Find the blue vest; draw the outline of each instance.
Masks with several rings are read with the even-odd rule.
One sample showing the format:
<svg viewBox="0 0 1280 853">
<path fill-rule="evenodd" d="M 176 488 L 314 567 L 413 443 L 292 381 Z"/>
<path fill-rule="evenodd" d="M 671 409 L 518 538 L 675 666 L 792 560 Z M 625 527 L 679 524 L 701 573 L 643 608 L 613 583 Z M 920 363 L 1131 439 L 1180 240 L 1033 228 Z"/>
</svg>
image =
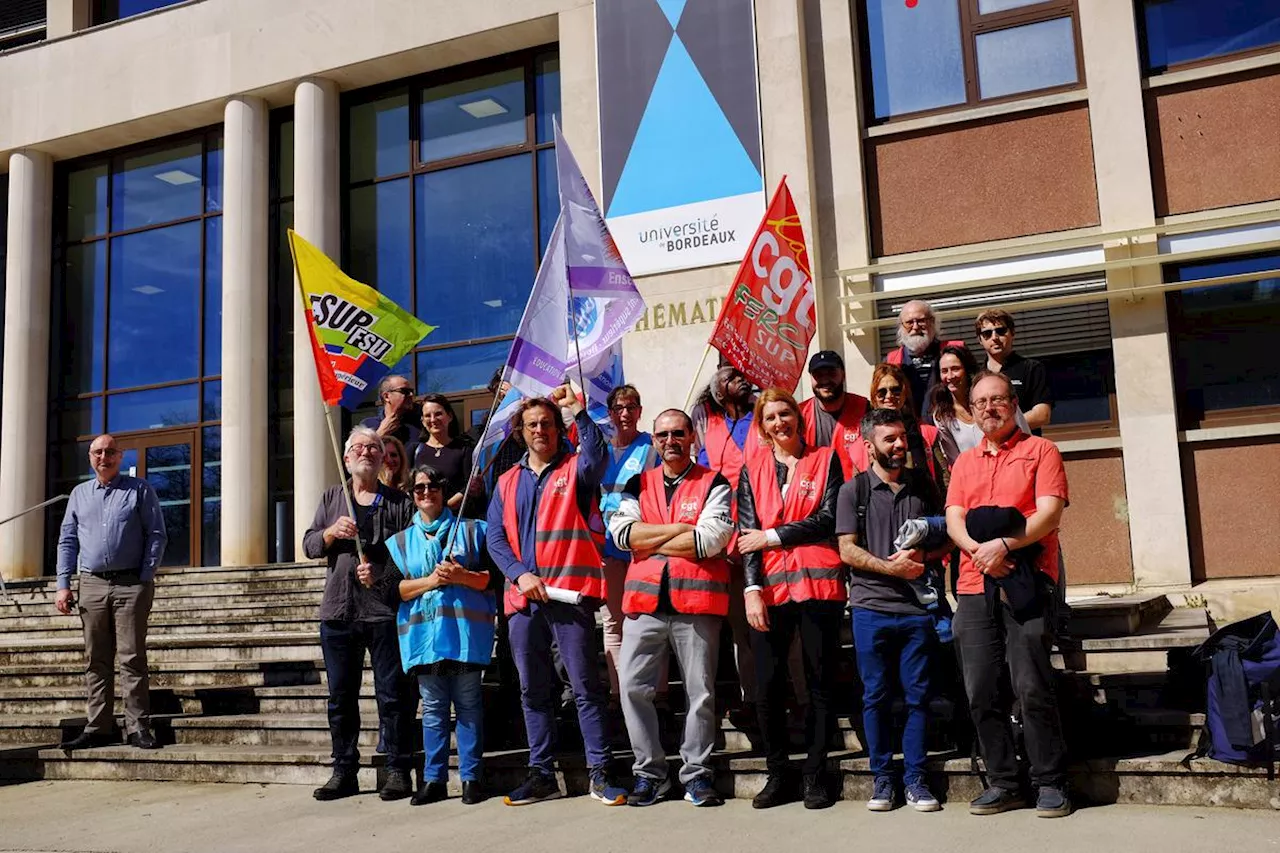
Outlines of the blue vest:
<svg viewBox="0 0 1280 853">
<path fill-rule="evenodd" d="M 415 599 L 400 603 L 397 620 L 402 665 L 406 674 L 412 667 L 448 660 L 485 665 L 491 661 L 495 632 L 496 600 L 492 590 L 479 591 L 457 584 L 450 584 L 430 591 Z M 390 555 L 403 576 L 408 579 L 426 578 L 443 558 L 444 546 L 456 521 L 450 510 L 445 508 L 434 538 L 428 536 L 426 522 L 415 512 L 412 526 L 392 537 L 387 543 Z M 463 566 L 474 571 L 479 569 L 486 528 L 486 522 L 466 519 L 454 537 L 450 552 Z"/>
<path fill-rule="evenodd" d="M 610 450 L 610 460 L 601 482 L 601 495 L 600 508 L 606 528 L 613 513 L 619 508 L 625 486 L 632 477 L 656 465 L 659 461 L 649 433 L 639 433 L 620 457 L 614 458 L 612 446 Z M 611 535 L 607 535 L 603 556 L 629 562 L 631 558 L 630 552 L 622 551 L 614 545 Z"/>
</svg>

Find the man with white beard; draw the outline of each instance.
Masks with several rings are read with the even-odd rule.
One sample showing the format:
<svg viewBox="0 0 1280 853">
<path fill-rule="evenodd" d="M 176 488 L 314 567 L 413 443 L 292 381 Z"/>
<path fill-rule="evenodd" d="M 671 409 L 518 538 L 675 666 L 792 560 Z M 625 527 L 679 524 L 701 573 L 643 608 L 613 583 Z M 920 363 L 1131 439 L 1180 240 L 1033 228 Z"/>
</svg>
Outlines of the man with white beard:
<svg viewBox="0 0 1280 853">
<path fill-rule="evenodd" d="M 885 361 L 890 364 L 901 366 L 911 386 L 912 398 L 920 410 L 920 416 L 927 424 L 930 392 L 939 379 L 939 362 L 941 350 L 948 346 L 965 346 L 964 341 L 948 341 L 941 344 L 937 338 L 937 327 L 935 315 L 928 302 L 921 300 L 912 300 L 904 305 L 900 311 L 897 335 L 898 347 L 887 354 Z"/>
</svg>

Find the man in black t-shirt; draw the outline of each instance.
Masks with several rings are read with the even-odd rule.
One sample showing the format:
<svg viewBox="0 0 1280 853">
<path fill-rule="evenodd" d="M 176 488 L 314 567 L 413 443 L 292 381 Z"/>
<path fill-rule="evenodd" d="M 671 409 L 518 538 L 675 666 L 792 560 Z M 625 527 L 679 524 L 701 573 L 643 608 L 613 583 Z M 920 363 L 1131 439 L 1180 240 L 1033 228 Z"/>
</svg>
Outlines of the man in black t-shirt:
<svg viewBox="0 0 1280 853">
<path fill-rule="evenodd" d="M 1053 403 L 1047 379 L 1047 373 L 1042 363 L 1036 360 L 1023 357 L 1014 351 L 1015 322 L 1008 312 L 998 309 L 989 309 L 981 313 L 975 320 L 975 331 L 987 355 L 986 368 L 993 372 L 1002 373 L 1008 377 L 1018 398 L 1019 405 L 1034 435 L 1041 435 L 1041 429 L 1050 422 Z"/>
<path fill-rule="evenodd" d="M 891 811 L 895 804 L 895 782 L 891 769 L 894 750 L 893 685 L 900 682 L 907 716 L 901 739 L 905 765 L 904 784 L 907 803 L 919 811 L 935 811 L 941 807 L 927 787 L 925 772 L 929 657 L 936 641 L 935 623 L 912 582 L 927 572 L 939 573 L 937 561 L 951 546 L 930 552 L 900 550 L 893 544 L 904 521 L 940 514 L 943 502 L 929 477 L 906 467 L 907 436 L 901 413 L 888 409 L 874 409 L 865 414 L 860 431 L 872 466 L 842 486 L 838 497 L 836 527 L 842 560 L 851 567 L 850 582 L 853 633 L 858 666 L 864 686 L 863 713 L 874 791 L 866 807 L 872 811 Z"/>
</svg>

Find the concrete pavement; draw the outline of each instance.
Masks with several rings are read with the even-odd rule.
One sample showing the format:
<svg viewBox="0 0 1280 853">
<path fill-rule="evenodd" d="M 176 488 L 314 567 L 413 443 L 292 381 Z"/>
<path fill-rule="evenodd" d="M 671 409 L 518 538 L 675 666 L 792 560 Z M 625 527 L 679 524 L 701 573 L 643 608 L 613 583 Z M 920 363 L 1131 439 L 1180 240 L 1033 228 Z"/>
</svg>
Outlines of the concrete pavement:
<svg viewBox="0 0 1280 853">
<path fill-rule="evenodd" d="M 405 801 L 383 804 L 373 793 L 325 805 L 312 800 L 308 787 L 281 785 L 233 785 L 138 782 L 36 782 L 0 788 L 0 851 L 46 851 L 100 853 L 212 853 L 414 849 L 503 850 L 543 853 L 676 850 L 685 851 L 751 850 L 779 853 L 797 851 L 907 851 L 944 849 L 949 853 L 990 853 L 1001 850 L 1043 850 L 1058 853 L 1180 853 L 1184 851 L 1280 851 L 1280 814 L 1274 811 L 1132 806 L 1087 808 L 1065 820 L 1041 820 L 1028 811 L 983 818 L 971 817 L 962 803 L 929 815 L 902 808 L 890 814 L 869 814 L 860 803 L 842 802 L 825 812 L 810 812 L 795 804 L 765 812 L 753 811 L 747 801 L 732 801 L 720 808 L 699 810 L 677 800 L 645 809 L 604 807 L 582 796 L 521 808 L 505 807 L 498 799 L 467 808 L 455 800 L 414 809 Z"/>
</svg>

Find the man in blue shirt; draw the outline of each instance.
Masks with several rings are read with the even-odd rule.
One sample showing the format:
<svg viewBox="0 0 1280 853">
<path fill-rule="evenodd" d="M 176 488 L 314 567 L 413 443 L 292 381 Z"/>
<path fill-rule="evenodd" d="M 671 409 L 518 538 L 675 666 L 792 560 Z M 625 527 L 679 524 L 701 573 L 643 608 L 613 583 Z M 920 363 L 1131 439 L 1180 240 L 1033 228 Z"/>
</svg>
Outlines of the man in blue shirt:
<svg viewBox="0 0 1280 853">
<path fill-rule="evenodd" d="M 68 750 L 104 745 L 112 741 L 115 657 L 119 658 L 128 744 L 145 750 L 159 747 L 149 727 L 149 688 L 146 649 L 147 623 L 154 595 L 154 578 L 168 538 L 157 495 L 147 481 L 120 473 L 122 454 L 111 435 L 100 435 L 90 445 L 89 462 L 97 477 L 73 488 L 60 531 L 57 558 L 56 610 L 69 616 L 77 606 L 71 588 L 71 574 L 79 568 L 80 612 L 84 631 L 87 658 L 87 726 L 79 736 L 61 745 Z"/>
</svg>

